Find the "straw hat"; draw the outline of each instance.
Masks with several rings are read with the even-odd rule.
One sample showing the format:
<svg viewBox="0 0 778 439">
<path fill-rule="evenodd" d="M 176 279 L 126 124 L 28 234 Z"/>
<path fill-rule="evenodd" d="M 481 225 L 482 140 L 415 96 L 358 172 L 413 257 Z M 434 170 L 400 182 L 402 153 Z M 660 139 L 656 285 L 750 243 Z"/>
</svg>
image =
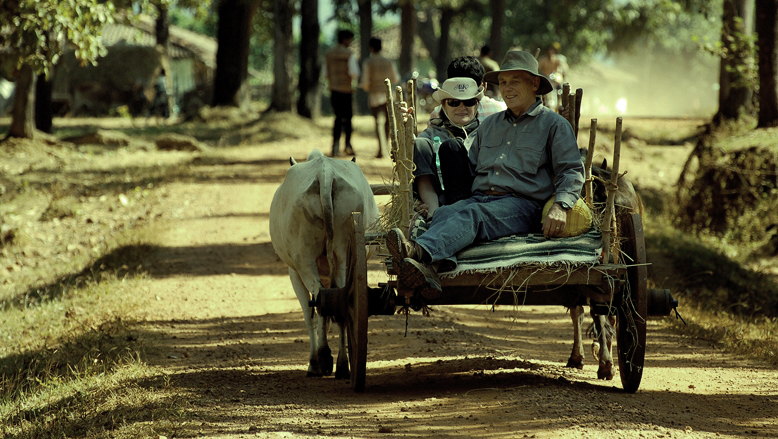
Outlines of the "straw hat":
<svg viewBox="0 0 778 439">
<path fill-rule="evenodd" d="M 448 99 L 466 100 L 474 98 L 480 101 L 483 96 L 484 92 L 483 86 L 479 86 L 473 78 L 457 77 L 448 79 L 442 84 L 442 86 L 433 93 L 433 97 L 437 102 L 442 103 L 443 100 Z"/>
<path fill-rule="evenodd" d="M 512 50 L 507 52 L 499 70 L 489 72 L 484 75 L 484 81 L 490 83 L 499 84 L 498 78 L 499 73 L 511 71 L 525 71 L 541 79 L 539 88 L 536 95 L 544 95 L 552 91 L 553 88 L 548 78 L 543 75 L 538 73 L 538 62 L 533 55 L 526 51 Z"/>
<path fill-rule="evenodd" d="M 559 237 L 571 237 L 581 235 L 590 229 L 592 224 L 592 213 L 588 206 L 582 198 L 579 198 L 573 207 L 566 212 L 566 221 L 565 226 Z M 543 209 L 542 218 L 545 218 L 554 202 L 554 197 L 551 197 L 547 202 Z"/>
</svg>

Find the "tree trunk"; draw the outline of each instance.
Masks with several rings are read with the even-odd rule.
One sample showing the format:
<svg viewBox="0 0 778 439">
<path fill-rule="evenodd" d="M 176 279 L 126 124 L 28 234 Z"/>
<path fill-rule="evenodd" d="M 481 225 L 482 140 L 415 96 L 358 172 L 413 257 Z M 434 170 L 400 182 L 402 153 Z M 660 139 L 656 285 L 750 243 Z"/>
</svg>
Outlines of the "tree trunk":
<svg viewBox="0 0 778 439">
<path fill-rule="evenodd" d="M 746 19 L 750 15 L 748 9 L 750 5 L 750 0 L 725 0 L 723 4 L 722 29 L 722 42 L 731 54 L 721 59 L 720 67 L 719 110 L 713 118 L 713 123 L 717 125 L 727 120 L 735 120 L 739 118 L 742 111 L 746 110 L 752 95 L 752 90 L 738 74 L 736 67 L 744 64 L 749 54 L 745 51 L 745 47 L 740 36 L 749 35 L 749 25 Z"/>
<path fill-rule="evenodd" d="M 369 44 L 369 40 L 372 35 L 372 26 L 373 22 L 372 17 L 372 0 L 358 0 L 358 12 L 360 23 L 360 55 L 359 64 L 361 68 L 365 59 L 369 57 L 370 53 Z M 369 114 L 367 92 L 358 87 L 356 94 L 356 101 L 359 114 Z"/>
<path fill-rule="evenodd" d="M 434 15 L 431 10 L 426 14 L 426 20 L 418 20 L 418 30 L 419 36 L 425 46 L 431 55 L 436 71 L 436 78 L 441 84 L 446 78 L 446 71 L 447 67 L 450 62 L 449 49 L 449 30 L 454 17 L 455 13 L 451 8 L 446 7 L 440 9 L 440 18 L 439 22 L 440 36 L 436 36 L 435 31 L 435 25 L 432 18 Z"/>
<path fill-rule="evenodd" d="M 248 67 L 249 45 L 253 15 L 256 10 L 256 0 L 220 0 L 218 8 L 218 22 L 217 39 L 219 43 L 216 56 L 217 65 L 214 82 L 213 106 L 235 106 L 247 111 L 250 103 L 250 93 L 248 81 Z"/>
<path fill-rule="evenodd" d="M 35 127 L 39 130 L 48 133 L 52 133 L 53 120 L 52 103 L 52 86 L 51 81 L 47 79 L 45 74 L 38 74 L 35 90 Z"/>
<path fill-rule="evenodd" d="M 435 58 L 435 62 L 438 73 L 438 78 L 441 83 L 446 79 L 448 79 L 446 73 L 447 67 L 451 60 L 449 46 L 450 48 L 450 32 L 451 24 L 456 14 L 453 9 L 446 7 L 441 9 L 440 28 L 440 36 L 438 42 L 437 56 Z"/>
<path fill-rule="evenodd" d="M 759 100 L 758 128 L 774 127 L 778 125 L 778 94 L 776 80 L 778 53 L 776 53 L 776 38 L 778 38 L 778 0 L 761 0 L 756 3 L 756 31 L 758 38 Z"/>
<path fill-rule="evenodd" d="M 319 80 L 321 67 L 318 60 L 320 27 L 318 19 L 318 0 L 302 0 L 300 8 L 301 14 L 300 66 L 300 72 L 298 84 L 299 94 L 297 105 L 298 115 L 313 119 L 320 114 Z"/>
<path fill-rule="evenodd" d="M 413 0 L 400 0 L 401 16 L 401 50 L 398 64 L 400 73 L 402 78 L 409 79 L 415 68 L 414 55 L 414 39 L 416 35 L 416 10 Z"/>
<path fill-rule="evenodd" d="M 294 94 L 293 73 L 294 64 L 293 51 L 293 35 L 292 20 L 294 13 L 294 7 L 291 0 L 275 0 L 273 13 L 274 27 L 274 78 L 271 101 L 268 111 L 291 112 Z"/>
<path fill-rule="evenodd" d="M 501 64 L 503 56 L 503 45 L 502 30 L 504 26 L 506 5 L 505 4 L 505 0 L 490 0 L 490 3 L 492 15 L 492 26 L 490 32 L 489 44 L 492 50 L 492 58 Z"/>
<path fill-rule="evenodd" d="M 156 44 L 166 48 L 168 47 L 169 37 L 169 30 L 170 20 L 167 6 L 161 2 L 155 5 L 158 12 L 158 16 L 155 22 Z"/>
<path fill-rule="evenodd" d="M 32 69 L 29 65 L 24 65 L 19 72 L 16 83 L 16 90 L 12 112 L 12 118 L 8 137 L 33 138 L 35 129 L 34 124 L 34 105 L 35 75 Z"/>
</svg>

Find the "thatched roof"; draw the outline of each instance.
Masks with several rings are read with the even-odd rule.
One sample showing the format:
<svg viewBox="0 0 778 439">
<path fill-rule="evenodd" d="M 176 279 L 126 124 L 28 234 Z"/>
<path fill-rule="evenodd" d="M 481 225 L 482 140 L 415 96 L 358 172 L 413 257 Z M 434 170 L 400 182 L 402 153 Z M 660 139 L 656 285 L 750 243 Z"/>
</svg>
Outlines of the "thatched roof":
<svg viewBox="0 0 778 439">
<path fill-rule="evenodd" d="M 101 36 L 103 44 L 107 47 L 124 44 L 148 47 L 156 47 L 155 20 L 147 15 L 140 15 L 128 17 L 124 14 L 117 14 L 116 23 L 105 25 Z M 216 53 L 218 44 L 216 39 L 170 24 L 169 29 L 169 43 L 168 54 L 173 59 L 196 58 L 204 62 L 208 67 L 215 68 Z"/>
</svg>

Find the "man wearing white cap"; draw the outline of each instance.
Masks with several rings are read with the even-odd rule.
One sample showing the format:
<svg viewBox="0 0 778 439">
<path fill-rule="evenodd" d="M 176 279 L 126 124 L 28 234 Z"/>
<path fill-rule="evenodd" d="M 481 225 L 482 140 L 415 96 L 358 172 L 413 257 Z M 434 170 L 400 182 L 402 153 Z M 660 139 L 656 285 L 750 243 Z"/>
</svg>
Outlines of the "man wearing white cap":
<svg viewBox="0 0 778 439">
<path fill-rule="evenodd" d="M 399 269 L 399 279 L 405 288 L 420 289 L 423 297 L 434 300 L 442 291 L 433 263 L 445 262 L 449 269 L 456 266 L 455 254 L 474 242 L 491 240 L 510 235 L 542 231 L 548 237 L 562 236 L 566 220 L 566 211 L 577 202 L 583 183 L 583 167 L 572 127 L 562 116 L 543 106 L 539 97 L 552 90 L 549 79 L 538 73 L 538 62 L 529 52 L 513 50 L 507 53 L 500 70 L 487 73 L 484 78 L 486 82 L 497 83 L 508 110 L 486 118 L 466 143 L 475 175 L 472 185 L 473 196 L 452 205 L 442 206 L 436 211 L 428 230 L 413 241 L 407 241 L 400 228 L 391 230 L 387 237 L 387 246 Z M 543 204 L 553 196 L 555 201 L 545 217 L 541 218 Z"/>
</svg>

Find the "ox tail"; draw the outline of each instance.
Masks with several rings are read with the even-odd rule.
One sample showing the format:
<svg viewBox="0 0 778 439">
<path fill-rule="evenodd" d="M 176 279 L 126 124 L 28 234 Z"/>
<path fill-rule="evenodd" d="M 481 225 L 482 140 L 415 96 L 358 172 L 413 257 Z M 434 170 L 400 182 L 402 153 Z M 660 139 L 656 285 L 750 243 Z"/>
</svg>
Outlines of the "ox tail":
<svg viewBox="0 0 778 439">
<path fill-rule="evenodd" d="M 326 243 L 325 248 L 329 268 L 330 288 L 336 287 L 335 283 L 336 279 L 336 267 L 334 259 L 335 255 L 334 248 L 334 218 L 333 195 L 333 176 L 332 167 L 326 163 L 322 170 L 318 175 L 320 192 L 320 198 L 322 209 L 322 213 L 325 226 L 326 236 Z"/>
</svg>

